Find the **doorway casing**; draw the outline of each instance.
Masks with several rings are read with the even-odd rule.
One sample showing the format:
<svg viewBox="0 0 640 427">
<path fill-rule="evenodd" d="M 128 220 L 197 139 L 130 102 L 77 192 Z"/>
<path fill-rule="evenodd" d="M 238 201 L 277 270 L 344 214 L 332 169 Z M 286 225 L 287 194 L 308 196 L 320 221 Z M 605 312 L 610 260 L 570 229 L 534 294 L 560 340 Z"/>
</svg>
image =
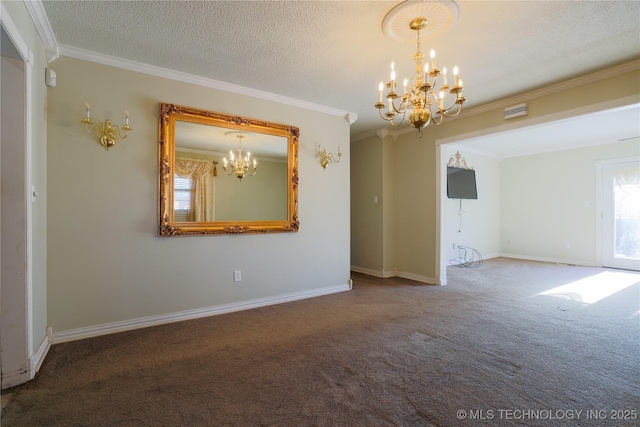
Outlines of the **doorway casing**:
<svg viewBox="0 0 640 427">
<path fill-rule="evenodd" d="M 32 285 L 32 212 L 30 192 L 31 184 L 31 86 L 33 55 L 3 5 L 0 20 L 2 35 L 2 103 L 0 118 L 0 128 L 2 135 L 0 146 L 0 172 L 3 185 L 3 191 L 0 200 L 0 210 L 2 214 L 0 221 L 1 234 L 0 247 L 1 258 L 0 289 L 0 302 L 2 306 L 0 329 L 0 342 L 1 358 L 0 366 L 2 390 L 25 382 L 33 378 L 38 367 L 33 362 Z"/>
</svg>

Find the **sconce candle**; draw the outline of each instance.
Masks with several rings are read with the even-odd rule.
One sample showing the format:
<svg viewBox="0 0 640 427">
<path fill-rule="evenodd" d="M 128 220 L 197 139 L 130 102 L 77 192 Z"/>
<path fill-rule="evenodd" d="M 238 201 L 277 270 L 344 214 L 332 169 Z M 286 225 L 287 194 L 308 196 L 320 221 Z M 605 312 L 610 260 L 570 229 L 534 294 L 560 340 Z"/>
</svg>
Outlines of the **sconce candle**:
<svg viewBox="0 0 640 427">
<path fill-rule="evenodd" d="M 128 136 L 128 132 L 132 130 L 132 129 L 129 123 L 129 115 L 128 111 L 125 111 L 125 123 L 121 129 L 116 125 L 112 125 L 110 120 L 108 119 L 103 123 L 101 122 L 94 124 L 90 117 L 90 106 L 88 102 L 85 103 L 86 111 L 85 117 L 82 118 L 81 122 L 85 124 L 85 129 L 91 134 L 93 134 L 98 137 L 100 144 L 107 150 L 108 150 L 115 145 L 118 139 L 124 139 Z"/>
<path fill-rule="evenodd" d="M 317 153 L 320 158 L 320 164 L 325 170 L 329 163 L 333 162 L 337 163 L 341 160 L 341 156 L 340 145 L 338 148 L 337 156 L 334 156 L 333 153 L 327 153 L 326 149 L 322 149 L 320 145 L 318 145 L 318 151 Z"/>
</svg>

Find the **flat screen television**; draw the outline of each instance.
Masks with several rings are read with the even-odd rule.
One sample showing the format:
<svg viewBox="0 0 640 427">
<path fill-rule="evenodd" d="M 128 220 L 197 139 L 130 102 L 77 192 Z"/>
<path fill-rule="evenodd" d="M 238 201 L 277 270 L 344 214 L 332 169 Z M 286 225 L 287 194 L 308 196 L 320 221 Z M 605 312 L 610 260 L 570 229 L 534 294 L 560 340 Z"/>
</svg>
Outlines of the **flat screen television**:
<svg viewBox="0 0 640 427">
<path fill-rule="evenodd" d="M 447 169 L 447 197 L 453 199 L 477 199 L 477 191 L 475 174 L 475 170 L 459 168 L 448 166 Z"/>
</svg>

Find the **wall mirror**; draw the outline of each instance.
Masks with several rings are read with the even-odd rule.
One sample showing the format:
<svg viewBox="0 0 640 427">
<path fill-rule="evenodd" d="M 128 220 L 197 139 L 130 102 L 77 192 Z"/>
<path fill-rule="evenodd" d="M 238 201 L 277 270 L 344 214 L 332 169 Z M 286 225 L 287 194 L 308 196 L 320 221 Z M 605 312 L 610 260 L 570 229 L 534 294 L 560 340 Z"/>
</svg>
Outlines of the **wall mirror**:
<svg viewBox="0 0 640 427">
<path fill-rule="evenodd" d="M 299 131 L 297 127 L 234 116 L 171 104 L 161 103 L 159 107 L 159 236 L 292 232 L 298 231 L 298 145 Z"/>
</svg>

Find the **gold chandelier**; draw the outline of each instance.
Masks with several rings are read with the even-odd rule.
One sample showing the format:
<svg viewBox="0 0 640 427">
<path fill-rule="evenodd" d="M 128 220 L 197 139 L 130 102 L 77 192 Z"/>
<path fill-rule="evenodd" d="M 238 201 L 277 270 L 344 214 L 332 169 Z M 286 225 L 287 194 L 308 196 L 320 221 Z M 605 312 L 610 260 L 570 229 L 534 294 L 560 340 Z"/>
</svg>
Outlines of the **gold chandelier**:
<svg viewBox="0 0 640 427">
<path fill-rule="evenodd" d="M 462 109 L 462 105 L 466 100 L 463 95 L 463 81 L 459 77 L 457 65 L 453 69 L 453 87 L 448 84 L 446 67 L 441 70 L 437 68 L 435 50 L 430 50 L 431 70 L 428 63 L 423 64 L 424 54 L 420 51 L 421 46 L 420 31 L 427 26 L 428 20 L 423 17 L 416 17 L 409 22 L 409 28 L 417 33 L 417 51 L 413 57 L 415 64 L 415 77 L 409 87 L 409 80 L 405 78 L 403 82 L 403 91 L 400 95 L 396 91 L 397 87 L 396 74 L 393 61 L 391 65 L 390 79 L 386 84 L 379 82 L 379 98 L 375 106 L 379 111 L 380 117 L 389 122 L 394 126 L 400 126 L 408 114 L 408 121 L 410 125 L 418 130 L 418 137 L 422 137 L 422 130 L 431 122 L 437 125 L 441 124 L 444 118 L 458 115 Z M 389 90 L 386 95 L 387 105 L 383 102 L 383 93 L 385 86 Z M 437 89 L 438 79 L 442 74 L 442 85 Z M 455 6 L 457 15 L 457 7 L 454 2 L 449 2 Z M 401 4 L 397 8 L 406 6 L 406 4 Z M 414 4 L 419 2 L 404 2 Z"/>
<path fill-rule="evenodd" d="M 234 156 L 233 150 L 229 150 L 230 158 L 231 159 L 223 158 L 223 168 L 227 176 L 229 175 L 235 174 L 237 178 L 241 180 L 246 176 L 254 176 L 257 171 L 257 162 L 255 158 L 251 160 L 251 153 L 247 151 L 247 155 L 243 157 L 242 150 L 242 139 L 246 136 L 241 133 L 233 133 L 233 135 L 237 137 L 239 142 L 239 146 L 237 150 L 237 156 Z M 252 169 L 250 170 L 251 165 Z"/>
</svg>

